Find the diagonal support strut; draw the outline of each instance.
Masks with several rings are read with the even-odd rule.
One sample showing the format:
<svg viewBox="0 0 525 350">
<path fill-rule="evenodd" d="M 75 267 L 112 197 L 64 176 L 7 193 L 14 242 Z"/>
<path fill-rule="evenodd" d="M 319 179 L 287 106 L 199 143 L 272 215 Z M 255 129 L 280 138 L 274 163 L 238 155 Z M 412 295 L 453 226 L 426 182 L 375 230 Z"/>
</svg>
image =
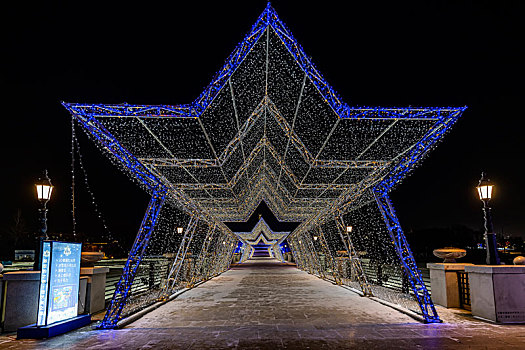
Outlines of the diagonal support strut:
<svg viewBox="0 0 525 350">
<path fill-rule="evenodd" d="M 379 208 L 381 212 L 398 256 L 404 269 L 414 296 L 420 307 L 426 323 L 438 323 L 442 322 L 439 317 L 435 309 L 433 302 L 425 285 L 421 274 L 417 266 L 412 253 L 389 198 L 388 194 L 374 191 L 374 195 Z"/>
<path fill-rule="evenodd" d="M 121 276 L 119 281 L 115 289 L 114 295 L 109 305 L 103 321 L 98 327 L 100 329 L 111 329 L 116 328 L 124 306 L 131 291 L 131 287 L 143 256 L 156 223 L 159 213 L 166 198 L 166 192 L 154 192 L 149 204 L 132 248 L 130 252 Z"/>
</svg>

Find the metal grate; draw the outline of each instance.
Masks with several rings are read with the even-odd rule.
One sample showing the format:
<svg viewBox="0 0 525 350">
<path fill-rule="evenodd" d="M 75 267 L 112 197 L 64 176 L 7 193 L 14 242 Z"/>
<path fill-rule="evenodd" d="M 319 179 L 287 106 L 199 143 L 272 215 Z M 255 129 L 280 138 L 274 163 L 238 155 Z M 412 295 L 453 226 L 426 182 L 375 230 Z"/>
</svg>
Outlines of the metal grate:
<svg viewBox="0 0 525 350">
<path fill-rule="evenodd" d="M 458 283 L 459 291 L 460 307 L 464 309 L 471 310 L 470 291 L 468 275 L 468 273 L 464 271 L 457 271 Z"/>
</svg>

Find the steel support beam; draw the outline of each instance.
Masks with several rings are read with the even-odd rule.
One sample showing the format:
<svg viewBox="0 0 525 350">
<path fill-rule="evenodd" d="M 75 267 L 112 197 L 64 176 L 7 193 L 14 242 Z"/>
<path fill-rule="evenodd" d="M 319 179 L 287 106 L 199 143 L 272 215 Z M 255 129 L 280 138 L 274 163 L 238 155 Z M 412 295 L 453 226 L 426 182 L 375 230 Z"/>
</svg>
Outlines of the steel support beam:
<svg viewBox="0 0 525 350">
<path fill-rule="evenodd" d="M 396 252 L 401 262 L 409 282 L 413 294 L 420 307 L 422 313 L 426 323 L 437 323 L 441 322 L 429 293 L 424 283 L 423 279 L 414 259 L 411 251 L 388 195 L 374 192 L 375 198 L 388 230 Z"/>
<path fill-rule="evenodd" d="M 192 276 L 190 281 L 188 284 L 188 288 L 193 287 L 198 280 L 203 280 L 202 276 L 203 276 L 202 270 L 204 265 L 204 263 L 208 254 L 209 246 L 210 248 L 214 233 L 216 230 L 216 225 L 211 225 L 208 229 L 203 245 L 199 254 L 198 259 L 192 272 Z"/>
<path fill-rule="evenodd" d="M 361 290 L 365 296 L 373 296 L 370 285 L 363 270 L 360 258 L 355 250 L 352 240 L 346 229 L 346 227 L 342 216 L 337 216 L 335 218 L 338 228 L 339 235 L 344 244 L 346 251 L 347 251 L 353 273 L 356 277 L 360 286 Z"/>
<path fill-rule="evenodd" d="M 169 271 L 164 284 L 159 294 L 159 300 L 167 300 L 173 291 L 176 287 L 180 272 L 184 263 L 189 246 L 193 238 L 193 236 L 199 220 L 198 218 L 191 217 L 189 222 L 187 226 L 180 244 L 175 258 Z"/>
<path fill-rule="evenodd" d="M 334 257 L 331 252 L 329 246 L 323 231 L 320 225 L 317 226 L 317 227 L 319 234 L 319 239 L 323 252 L 325 256 L 325 260 L 329 260 L 327 262 L 332 271 L 332 275 L 337 285 L 341 285 L 341 279 L 339 275 L 335 265 L 335 261 Z"/>
<path fill-rule="evenodd" d="M 139 266 L 148 243 L 155 226 L 159 213 L 166 198 L 166 193 L 162 192 L 155 192 L 152 197 L 144 217 L 132 248 L 130 252 L 121 276 L 115 290 L 114 295 L 107 309 L 104 319 L 98 328 L 103 329 L 112 329 L 116 327 L 131 290 L 132 285 Z"/>
</svg>

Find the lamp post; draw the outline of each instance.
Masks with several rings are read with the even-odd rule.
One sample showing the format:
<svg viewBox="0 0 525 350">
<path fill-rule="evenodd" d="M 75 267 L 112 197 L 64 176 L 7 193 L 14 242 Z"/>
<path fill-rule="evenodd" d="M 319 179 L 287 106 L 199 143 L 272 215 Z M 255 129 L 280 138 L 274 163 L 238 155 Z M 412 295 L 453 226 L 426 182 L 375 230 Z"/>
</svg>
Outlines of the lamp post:
<svg viewBox="0 0 525 350">
<path fill-rule="evenodd" d="M 353 227 L 351 226 L 346 226 L 347 247 L 348 253 L 351 259 L 355 258 L 352 253 L 353 249 L 350 249 L 352 246 L 350 235 L 353 230 Z"/>
<path fill-rule="evenodd" d="M 477 187 L 478 194 L 480 199 L 483 203 L 484 222 L 485 234 L 486 252 L 487 250 L 486 263 L 489 265 L 499 265 L 500 261 L 497 250 L 496 236 L 494 232 L 493 227 L 491 213 L 491 209 L 488 204 L 492 196 L 493 188 L 494 186 L 486 176 L 486 174 L 482 171 L 482 175 Z"/>
<path fill-rule="evenodd" d="M 43 178 L 40 178 L 35 185 L 36 186 L 37 198 L 41 204 L 41 208 L 39 208 L 40 224 L 40 234 L 37 240 L 37 245 L 35 253 L 35 260 L 33 269 L 40 271 L 41 269 L 41 256 L 42 252 L 43 242 L 48 239 L 47 230 L 47 202 L 50 200 L 53 188 L 50 178 L 48 177 L 47 170 L 45 170 Z"/>
</svg>

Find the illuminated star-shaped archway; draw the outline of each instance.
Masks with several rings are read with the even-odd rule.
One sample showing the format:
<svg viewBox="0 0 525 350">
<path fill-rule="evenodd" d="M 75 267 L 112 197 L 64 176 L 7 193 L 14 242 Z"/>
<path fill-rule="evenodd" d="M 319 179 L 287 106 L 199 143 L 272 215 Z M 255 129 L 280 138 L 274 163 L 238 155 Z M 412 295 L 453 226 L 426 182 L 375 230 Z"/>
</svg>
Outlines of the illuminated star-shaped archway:
<svg viewBox="0 0 525 350">
<path fill-rule="evenodd" d="M 246 220 L 260 202 L 265 201 L 279 220 L 302 222 L 292 235 L 304 233 L 324 221 L 373 200 L 379 204 L 401 261 L 408 275 L 423 312 L 430 321 L 437 319 L 428 308 L 431 302 L 410 252 L 406 254 L 405 241 L 387 195 L 435 145 L 462 114 L 464 107 L 431 108 L 414 108 L 352 107 L 345 103 L 323 77 L 269 4 L 242 42 L 238 45 L 203 93 L 192 103 L 175 106 L 118 105 L 63 103 L 74 117 L 113 160 L 132 176 L 159 201 L 153 201 L 139 234 L 147 235 L 154 227 L 158 210 L 165 198 L 190 213 L 227 230 L 224 222 Z M 147 244 L 147 240 L 138 239 L 136 244 Z M 142 254 L 143 250 L 135 249 L 131 254 Z M 129 264 L 139 264 L 135 258 Z"/>
</svg>

